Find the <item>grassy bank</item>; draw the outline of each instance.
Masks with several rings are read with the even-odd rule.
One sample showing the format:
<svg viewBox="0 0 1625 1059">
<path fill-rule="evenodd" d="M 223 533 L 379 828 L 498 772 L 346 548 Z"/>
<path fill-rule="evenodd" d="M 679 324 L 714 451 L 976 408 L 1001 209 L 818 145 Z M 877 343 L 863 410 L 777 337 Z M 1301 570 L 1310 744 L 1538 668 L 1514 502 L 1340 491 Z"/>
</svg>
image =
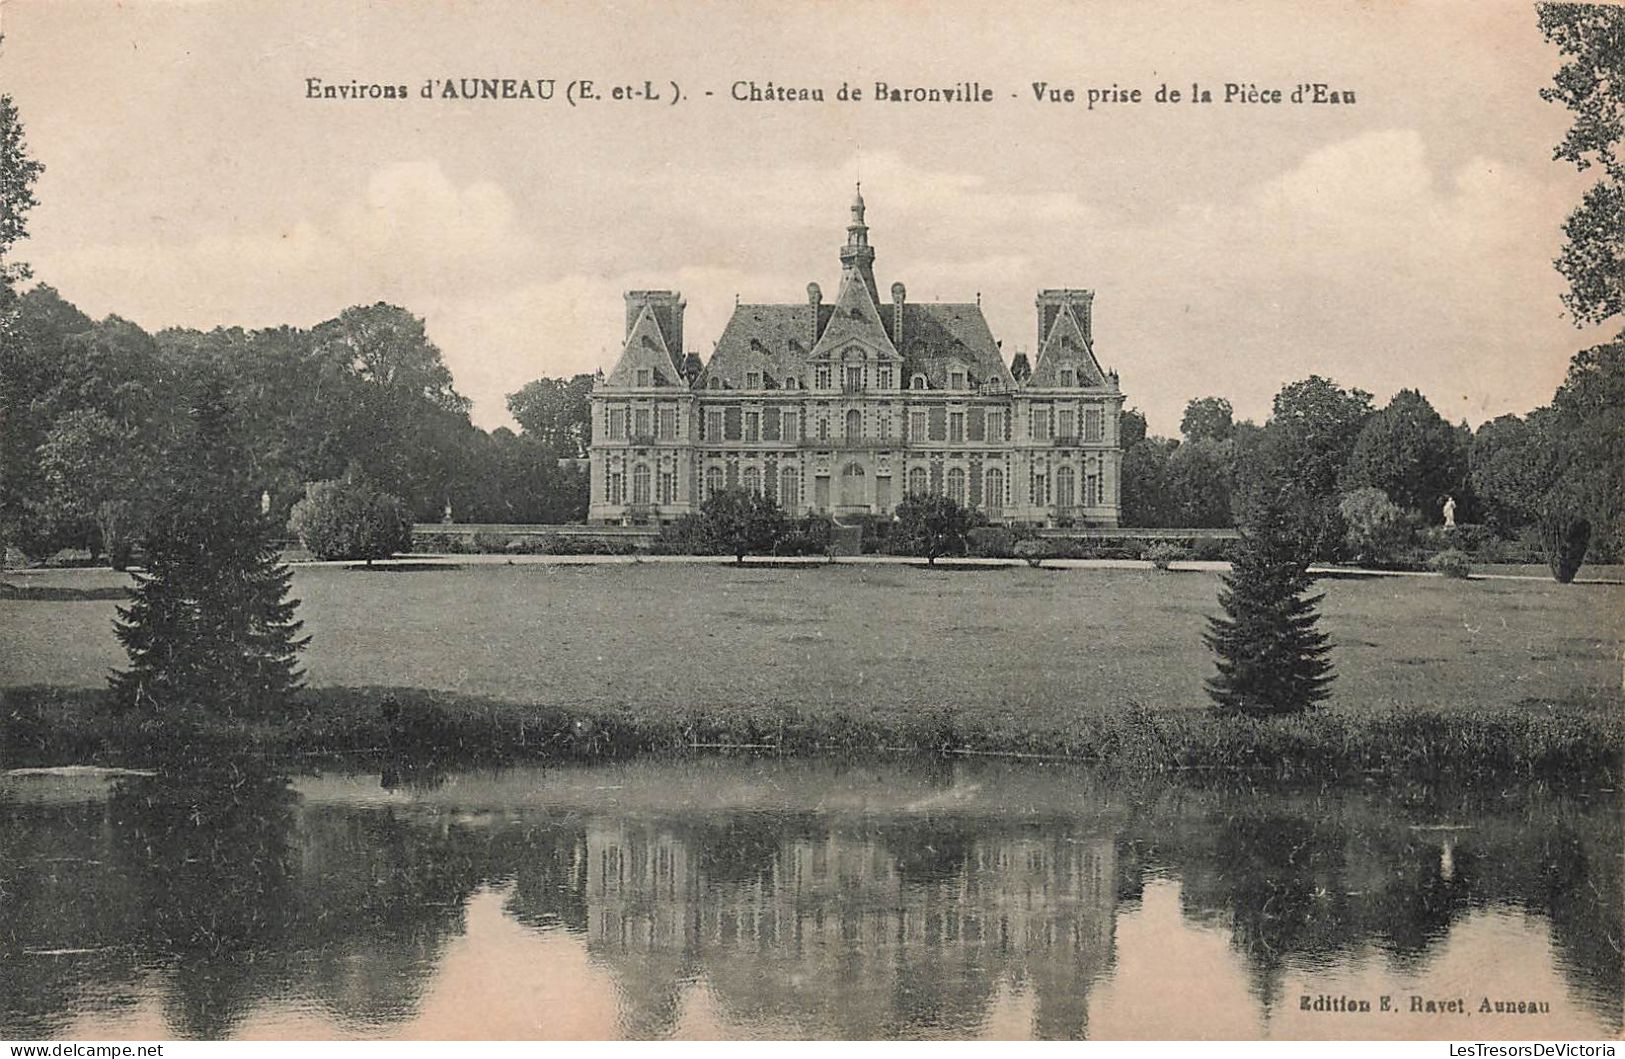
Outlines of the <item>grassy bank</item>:
<svg viewBox="0 0 1625 1059">
<path fill-rule="evenodd" d="M 943 708 L 1009 731 L 1062 729 L 1078 712 L 1115 711 L 1132 701 L 1160 710 L 1201 710 L 1213 659 L 1200 640 L 1207 616 L 1216 612 L 1216 574 L 1149 570 L 984 568 L 963 571 L 854 564 L 795 569 L 648 563 L 611 566 L 493 565 L 405 570 L 297 567 L 293 587 L 311 644 L 303 659 L 312 687 L 408 686 L 519 705 L 613 713 L 632 705 L 644 710 L 747 710 L 764 705 L 821 719 L 843 710 L 902 729 Z M 1619 687 L 1619 643 L 1625 636 L 1625 587 L 1532 582 L 1340 577 L 1322 581 L 1324 626 L 1333 639 L 1337 674 L 1331 705 L 1350 712 L 1454 708 L 1511 711 L 1545 699 L 1605 706 Z M 64 571 L 27 578 L 28 598 L 0 598 L 0 686 L 103 687 L 108 672 L 126 662 L 111 625 L 125 577 L 104 571 Z"/>
<path fill-rule="evenodd" d="M 229 729 L 200 718 L 154 720 L 112 712 L 105 691 L 16 688 L 0 693 L 0 744 L 6 766 L 73 761 L 131 766 L 193 761 L 231 752 L 317 763 L 339 759 L 431 761 L 441 765 L 535 761 L 588 761 L 726 750 L 759 754 L 868 756 L 879 755 L 987 756 L 1095 762 L 1129 773 L 1250 772 L 1262 777 L 1360 779 L 1375 775 L 1504 785 L 1524 778 L 1614 786 L 1620 774 L 1625 738 L 1625 712 L 1553 703 L 1514 711 L 1349 711 L 1332 708 L 1297 717 L 1262 720 L 1216 716 L 1206 711 L 1157 711 L 1130 704 L 1114 711 L 1082 711 L 1061 726 L 1009 728 L 972 715 L 943 710 L 885 719 L 842 710 L 818 714 L 772 708 L 568 710 L 411 689 L 329 688 L 301 693 L 283 720 Z"/>
<path fill-rule="evenodd" d="M 1622 749 L 1618 646 L 1625 635 L 1625 589 L 1612 585 L 1339 576 L 1319 583 L 1338 676 L 1325 711 L 1275 723 L 1210 716 L 1201 683 L 1213 666 L 1200 637 L 1219 585 L 1213 573 L 1104 569 L 977 568 L 966 571 L 852 564 L 793 568 L 647 563 L 611 566 L 472 566 L 396 570 L 300 566 L 293 584 L 312 643 L 304 658 L 310 685 L 285 723 L 246 733 L 252 749 L 284 755 L 442 753 L 458 760 L 591 758 L 729 745 L 766 753 L 1018 754 L 1099 760 L 1142 771 L 1239 769 L 1356 777 L 1367 772 L 1507 776 L 1617 773 Z M 0 693 L 5 697 L 0 761 L 130 763 L 177 747 L 200 753 L 232 736 L 201 723 L 186 734 L 110 714 L 102 695 L 107 673 L 125 662 L 111 625 L 126 577 L 106 571 L 54 571 L 0 597 Z"/>
</svg>

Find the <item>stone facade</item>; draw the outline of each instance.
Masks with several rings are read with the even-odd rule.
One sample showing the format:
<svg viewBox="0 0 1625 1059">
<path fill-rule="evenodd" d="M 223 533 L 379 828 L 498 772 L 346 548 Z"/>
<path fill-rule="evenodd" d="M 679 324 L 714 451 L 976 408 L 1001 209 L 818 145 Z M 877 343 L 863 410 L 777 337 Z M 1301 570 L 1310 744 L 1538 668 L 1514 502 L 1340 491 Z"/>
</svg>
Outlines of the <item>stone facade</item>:
<svg viewBox="0 0 1625 1059">
<path fill-rule="evenodd" d="M 1092 341 L 1092 290 L 1052 289 L 1037 294 L 1037 360 L 1020 353 L 1007 365 L 977 303 L 909 303 L 903 283 L 893 283 L 886 303 L 878 296 L 861 192 L 853 202 L 837 297 L 826 303 L 818 284 L 809 284 L 805 303 L 738 305 L 708 362 L 683 351 L 684 300 L 675 291 L 627 291 L 624 348 L 615 367 L 594 384 L 590 521 L 601 524 L 662 523 L 694 510 L 714 490 L 737 485 L 766 492 L 793 516 L 817 511 L 841 518 L 888 515 L 908 493 L 945 493 L 1000 522 L 1115 527 L 1119 517 L 1119 421 L 1124 399 L 1115 373 L 1102 371 Z"/>
</svg>

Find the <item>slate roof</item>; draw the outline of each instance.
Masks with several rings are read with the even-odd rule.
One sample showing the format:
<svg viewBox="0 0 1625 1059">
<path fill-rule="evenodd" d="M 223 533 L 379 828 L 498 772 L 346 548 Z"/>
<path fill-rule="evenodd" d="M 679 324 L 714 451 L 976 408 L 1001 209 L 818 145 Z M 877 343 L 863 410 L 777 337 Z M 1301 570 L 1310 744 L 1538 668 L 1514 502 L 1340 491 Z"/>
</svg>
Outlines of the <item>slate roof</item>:
<svg viewBox="0 0 1625 1059">
<path fill-rule="evenodd" d="M 653 384 L 657 386 L 681 385 L 682 381 L 651 305 L 644 305 L 628 336 L 620 357 L 605 381 L 609 386 L 630 387 L 635 385 L 637 369 L 651 368 Z"/>
<path fill-rule="evenodd" d="M 800 389 L 811 383 L 809 360 L 815 347 L 812 324 L 814 308 L 810 303 L 790 304 L 744 304 L 736 307 L 697 385 L 708 389 L 711 377 L 719 380 L 724 388 L 743 389 L 746 371 L 762 371 L 768 388 L 781 388 L 786 377 L 794 376 Z M 931 389 L 946 389 L 950 371 L 963 366 L 973 387 L 989 379 L 1013 387 L 1014 383 L 979 305 L 972 303 L 905 303 L 903 307 L 903 381 L 923 372 Z M 889 346 L 896 306 L 889 304 L 873 307 Z M 825 303 L 818 306 L 820 336 L 829 330 L 838 305 Z M 864 283 L 852 284 L 866 294 Z"/>
<path fill-rule="evenodd" d="M 1069 367 L 1075 371 L 1078 386 L 1104 386 L 1105 376 L 1077 320 L 1071 305 L 1063 304 L 1060 308 L 1040 351 L 1028 386 L 1041 388 L 1060 386 L 1059 371 Z"/>
</svg>

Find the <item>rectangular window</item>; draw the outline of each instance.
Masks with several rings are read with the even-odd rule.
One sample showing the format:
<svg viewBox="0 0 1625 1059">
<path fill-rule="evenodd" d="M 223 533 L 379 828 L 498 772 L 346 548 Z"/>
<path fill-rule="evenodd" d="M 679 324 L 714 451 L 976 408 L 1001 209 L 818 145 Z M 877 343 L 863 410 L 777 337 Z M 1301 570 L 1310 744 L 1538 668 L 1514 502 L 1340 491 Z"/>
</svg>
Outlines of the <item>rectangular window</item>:
<svg viewBox="0 0 1625 1059">
<path fill-rule="evenodd" d="M 783 426 L 782 431 L 784 440 L 790 442 L 796 442 L 800 440 L 798 411 L 786 409 L 783 414 Z"/>
<path fill-rule="evenodd" d="M 1051 408 L 1046 405 L 1035 405 L 1030 407 L 1030 437 L 1034 440 L 1049 440 L 1051 436 Z"/>
<path fill-rule="evenodd" d="M 877 387 L 881 389 L 888 390 L 893 387 L 893 368 L 888 365 L 884 365 L 877 368 Z"/>
<path fill-rule="evenodd" d="M 744 415 L 744 442 L 756 442 L 761 439 L 760 424 L 760 413 L 755 411 L 746 411 Z"/>
<path fill-rule="evenodd" d="M 928 419 L 927 412 L 923 409 L 911 410 L 909 417 L 909 439 L 913 441 L 925 441 L 927 436 L 927 423 Z"/>
<path fill-rule="evenodd" d="M 1103 418 L 1100 409 L 1087 409 L 1084 416 L 1086 441 L 1097 442 L 1103 440 Z"/>
<path fill-rule="evenodd" d="M 705 439 L 714 442 L 723 439 L 725 418 L 722 409 L 708 409 L 705 415 Z"/>
<path fill-rule="evenodd" d="M 827 364 L 819 364 L 815 370 L 815 387 L 822 390 L 826 390 L 830 388 L 831 384 L 831 367 Z"/>
<path fill-rule="evenodd" d="M 651 381 L 652 375 L 651 369 L 636 369 L 636 386 L 640 388 L 646 388 L 652 385 Z"/>
<path fill-rule="evenodd" d="M 620 439 L 627 436 L 626 409 L 618 407 L 613 407 L 608 410 L 608 422 L 607 437 L 614 439 Z"/>
<path fill-rule="evenodd" d="M 993 442 L 1001 442 L 1005 440 L 1003 416 L 1001 410 L 989 410 L 987 414 L 986 439 Z"/>
<path fill-rule="evenodd" d="M 1076 413 L 1070 409 L 1058 411 L 1057 435 L 1061 437 L 1070 438 L 1076 437 L 1075 420 Z"/>
<path fill-rule="evenodd" d="M 950 388 L 954 390 L 962 390 L 965 388 L 966 376 L 965 372 L 961 371 L 955 371 L 950 374 Z"/>
<path fill-rule="evenodd" d="M 829 421 L 827 415 L 821 415 L 818 420 L 817 425 L 817 438 L 821 441 L 826 441 L 829 437 Z"/>
<path fill-rule="evenodd" d="M 878 414 L 876 426 L 877 436 L 883 440 L 891 440 L 893 436 L 893 424 L 892 415 L 889 409 L 882 409 Z"/>
<path fill-rule="evenodd" d="M 774 405 L 763 409 L 762 428 L 762 439 L 768 441 L 777 441 L 781 439 L 781 410 Z"/>
<path fill-rule="evenodd" d="M 863 367 L 858 365 L 849 365 L 846 369 L 846 387 L 848 391 L 860 391 L 863 387 Z"/>
<path fill-rule="evenodd" d="M 647 437 L 652 433 L 651 420 L 651 411 L 647 408 L 636 408 L 633 413 L 634 424 L 633 429 L 633 434 L 638 437 Z"/>
<path fill-rule="evenodd" d="M 754 391 L 761 389 L 762 383 L 762 377 L 760 372 L 746 372 L 746 389 Z"/>
<path fill-rule="evenodd" d="M 1064 388 L 1071 388 L 1075 386 L 1075 372 L 1071 369 L 1062 369 L 1060 372 L 1060 385 Z"/>
<path fill-rule="evenodd" d="M 677 437 L 677 408 L 670 406 L 661 406 L 657 412 L 658 437 L 663 440 L 671 440 Z"/>
<path fill-rule="evenodd" d="M 954 442 L 961 442 L 965 440 L 965 414 L 961 412 L 950 412 L 948 420 L 948 440 Z"/>
</svg>

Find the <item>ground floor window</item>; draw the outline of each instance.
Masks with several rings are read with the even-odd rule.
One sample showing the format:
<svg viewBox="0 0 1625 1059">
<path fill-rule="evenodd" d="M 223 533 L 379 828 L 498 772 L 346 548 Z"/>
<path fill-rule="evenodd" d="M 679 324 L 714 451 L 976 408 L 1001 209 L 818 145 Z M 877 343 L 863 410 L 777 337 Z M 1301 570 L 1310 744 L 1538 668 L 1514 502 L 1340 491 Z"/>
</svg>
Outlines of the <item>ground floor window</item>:
<svg viewBox="0 0 1625 1059">
<path fill-rule="evenodd" d="M 1075 473 L 1071 467 L 1063 466 L 1056 471 L 1056 503 L 1063 507 L 1072 507 L 1076 504 Z"/>
<path fill-rule="evenodd" d="M 632 496 L 634 504 L 648 504 L 651 500 L 651 479 L 649 467 L 644 464 L 639 464 L 634 467 L 632 478 Z"/>
<path fill-rule="evenodd" d="M 918 496 L 927 494 L 928 486 L 927 470 L 923 467 L 917 466 L 910 469 L 908 473 L 908 494 Z"/>
<path fill-rule="evenodd" d="M 625 487 L 623 474 L 619 471 L 610 471 L 606 477 L 606 500 L 609 504 L 618 505 L 624 503 L 625 495 Z"/>
<path fill-rule="evenodd" d="M 962 468 L 952 467 L 947 472 L 947 494 L 952 500 L 961 505 L 965 504 L 965 473 Z"/>
<path fill-rule="evenodd" d="M 657 494 L 657 502 L 661 504 L 672 504 L 676 502 L 676 474 L 674 470 L 667 468 L 660 471 L 658 479 Z"/>
<path fill-rule="evenodd" d="M 786 511 L 793 511 L 800 503 L 800 480 L 798 472 L 793 468 L 787 467 L 781 472 L 780 481 L 780 504 Z"/>
<path fill-rule="evenodd" d="M 752 493 L 761 493 L 760 471 L 754 467 L 746 467 L 743 472 L 742 484 L 745 490 Z"/>
<path fill-rule="evenodd" d="M 706 486 L 706 499 L 714 496 L 722 490 L 724 485 L 723 472 L 721 468 L 713 466 L 707 469 L 705 478 Z"/>
<path fill-rule="evenodd" d="M 991 467 L 985 474 L 985 507 L 991 511 L 1000 511 L 1004 505 L 1005 489 L 1004 475 L 1001 469 Z"/>
</svg>

